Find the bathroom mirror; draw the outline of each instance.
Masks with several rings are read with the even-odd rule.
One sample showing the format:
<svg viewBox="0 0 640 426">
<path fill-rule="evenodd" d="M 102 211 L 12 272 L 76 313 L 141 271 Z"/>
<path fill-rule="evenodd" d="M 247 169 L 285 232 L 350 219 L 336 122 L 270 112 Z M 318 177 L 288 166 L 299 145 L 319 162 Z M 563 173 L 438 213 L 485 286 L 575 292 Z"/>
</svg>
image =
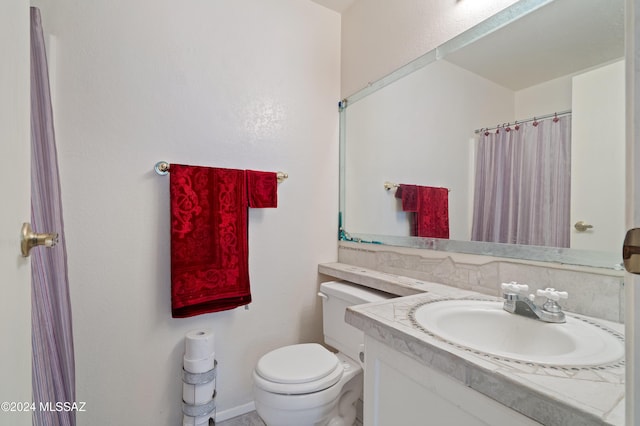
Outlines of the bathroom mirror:
<svg viewBox="0 0 640 426">
<path fill-rule="evenodd" d="M 341 133 L 340 238 L 346 240 L 619 269 L 621 261 L 620 248 L 624 239 L 625 143 L 624 81 L 624 0 L 522 0 L 342 101 L 340 117 Z M 470 241 L 473 201 L 476 131 L 561 112 L 571 111 L 571 247 L 567 248 L 515 245 Z M 385 189 L 385 182 L 449 188 L 449 239 L 411 237 L 409 219 L 395 195 L 395 188 Z M 593 226 L 582 231 L 572 226 L 579 221 Z"/>
</svg>

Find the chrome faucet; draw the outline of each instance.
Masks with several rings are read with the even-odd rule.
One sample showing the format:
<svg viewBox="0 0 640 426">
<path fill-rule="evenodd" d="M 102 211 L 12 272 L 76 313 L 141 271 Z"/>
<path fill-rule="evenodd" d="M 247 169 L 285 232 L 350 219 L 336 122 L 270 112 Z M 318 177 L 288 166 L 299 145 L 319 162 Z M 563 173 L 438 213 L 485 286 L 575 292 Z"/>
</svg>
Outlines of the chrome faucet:
<svg viewBox="0 0 640 426">
<path fill-rule="evenodd" d="M 565 315 L 558 303 L 559 299 L 568 299 L 568 293 L 559 291 L 552 288 L 541 289 L 537 290 L 536 295 L 547 298 L 545 302 L 541 307 L 535 304 L 535 297 L 533 294 L 525 295 L 529 290 L 528 284 L 502 283 L 503 296 L 504 300 L 503 309 L 511 313 L 525 316 L 547 322 L 558 323 L 562 323 L 566 322 Z"/>
</svg>

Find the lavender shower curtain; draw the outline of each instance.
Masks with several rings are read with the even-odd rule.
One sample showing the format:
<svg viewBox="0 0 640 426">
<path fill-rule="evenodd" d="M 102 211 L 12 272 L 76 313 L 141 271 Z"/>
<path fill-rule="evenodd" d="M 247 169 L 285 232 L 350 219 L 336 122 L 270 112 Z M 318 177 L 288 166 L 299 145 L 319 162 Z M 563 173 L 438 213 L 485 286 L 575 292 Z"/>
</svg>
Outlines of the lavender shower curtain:
<svg viewBox="0 0 640 426">
<path fill-rule="evenodd" d="M 67 273 L 67 260 L 63 226 L 62 208 L 48 73 L 43 34 L 39 10 L 31 7 L 31 182 L 32 226 L 35 232 L 59 232 L 60 243 L 52 249 L 37 248 L 31 251 L 32 284 L 32 382 L 34 403 L 37 408 L 33 413 L 33 424 L 39 426 L 76 425 L 75 412 L 40 409 L 44 404 L 71 403 L 75 401 L 75 373 L 70 300 Z"/>
<path fill-rule="evenodd" d="M 510 132 L 503 128 L 496 131 L 481 133 L 477 142 L 472 240 L 504 243 L 562 247 L 569 247 L 570 237 L 570 193 L 571 115 L 520 124 L 517 131 L 513 125 Z"/>
</svg>

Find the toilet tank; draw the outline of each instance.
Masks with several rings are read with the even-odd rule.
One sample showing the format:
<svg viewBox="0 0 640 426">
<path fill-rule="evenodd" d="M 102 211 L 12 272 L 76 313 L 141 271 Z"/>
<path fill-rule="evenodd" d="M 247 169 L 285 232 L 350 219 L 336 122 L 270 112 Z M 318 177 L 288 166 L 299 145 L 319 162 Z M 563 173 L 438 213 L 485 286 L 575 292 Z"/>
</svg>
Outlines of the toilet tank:
<svg viewBox="0 0 640 426">
<path fill-rule="evenodd" d="M 320 285 L 320 291 L 323 301 L 323 327 L 325 343 L 333 347 L 353 360 L 359 361 L 359 353 L 364 342 L 364 333 L 358 329 L 345 322 L 345 312 L 347 307 L 355 305 L 385 300 L 395 297 L 394 295 L 354 284 L 345 282 L 327 282 Z"/>
</svg>

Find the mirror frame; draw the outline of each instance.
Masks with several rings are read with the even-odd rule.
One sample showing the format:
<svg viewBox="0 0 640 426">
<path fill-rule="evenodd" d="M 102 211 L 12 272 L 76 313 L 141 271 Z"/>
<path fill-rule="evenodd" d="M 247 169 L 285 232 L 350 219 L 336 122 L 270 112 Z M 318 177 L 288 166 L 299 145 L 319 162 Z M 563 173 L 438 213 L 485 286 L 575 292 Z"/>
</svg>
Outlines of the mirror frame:
<svg viewBox="0 0 640 426">
<path fill-rule="evenodd" d="M 552 2 L 556 0 L 521 0 L 446 42 L 344 99 L 339 104 L 339 157 L 339 240 L 442 251 L 508 258 L 619 270 L 623 270 L 621 254 L 564 248 L 453 240 L 404 236 L 395 236 L 357 233 L 350 233 L 343 227 L 346 217 L 345 207 L 346 203 L 345 193 L 346 183 L 346 114 L 349 106 L 406 76 L 450 54 Z"/>
</svg>

